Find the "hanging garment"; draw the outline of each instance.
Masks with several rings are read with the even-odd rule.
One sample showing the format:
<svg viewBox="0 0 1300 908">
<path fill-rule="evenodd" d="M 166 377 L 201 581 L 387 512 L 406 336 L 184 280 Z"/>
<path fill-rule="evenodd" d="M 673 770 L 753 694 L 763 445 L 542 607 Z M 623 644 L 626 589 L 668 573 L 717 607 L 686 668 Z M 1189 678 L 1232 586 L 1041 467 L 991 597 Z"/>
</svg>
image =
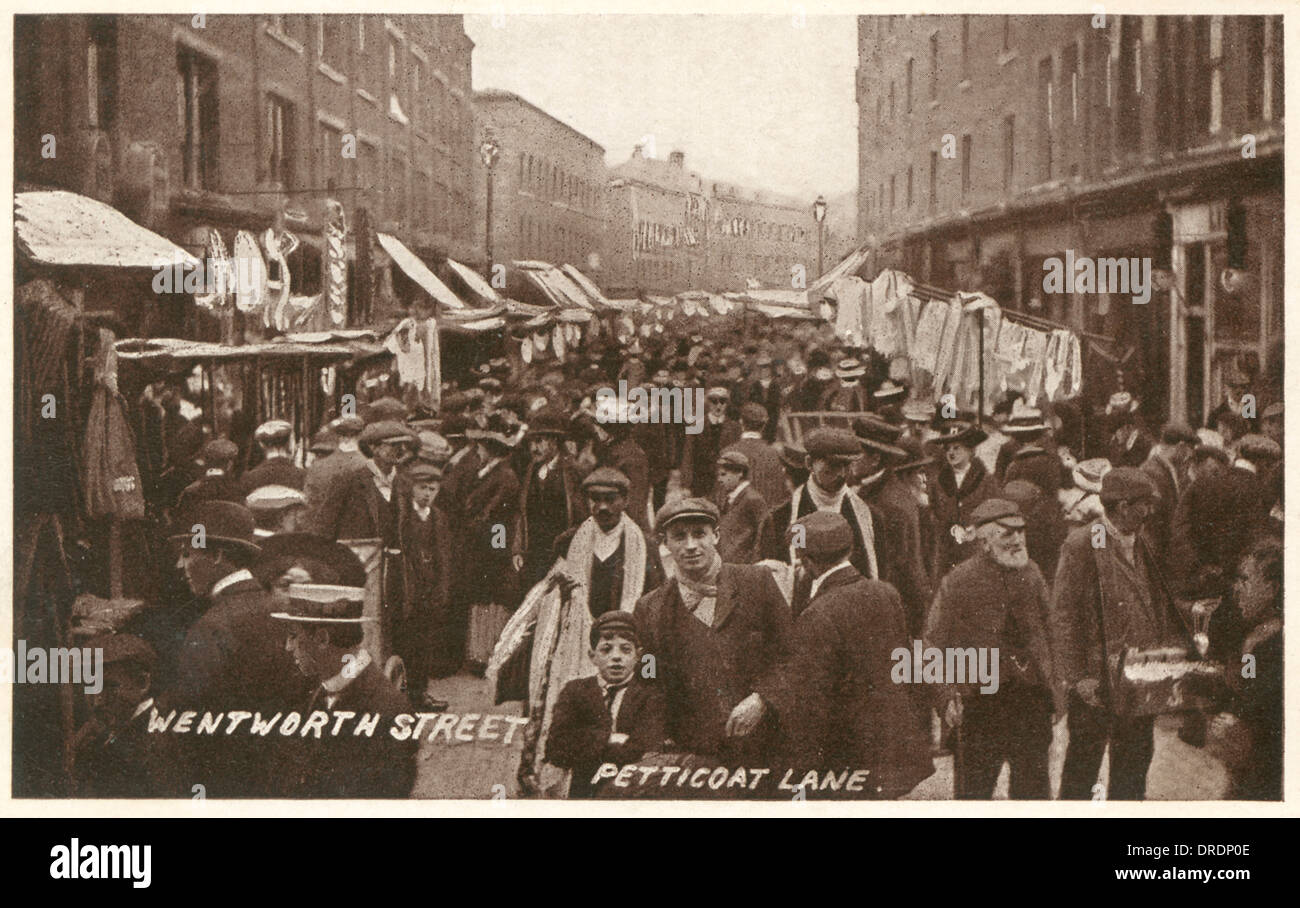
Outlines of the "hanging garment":
<svg viewBox="0 0 1300 908">
<path fill-rule="evenodd" d="M 831 294 L 837 302 L 836 322 L 835 327 L 837 335 L 848 345 L 856 347 L 866 346 L 867 342 L 863 326 L 869 323 L 869 316 L 864 320 L 864 312 L 870 305 L 871 286 L 855 276 L 837 278 L 831 286 Z"/>
<path fill-rule="evenodd" d="M 1023 357 L 1028 361 L 1028 373 L 1025 390 L 1025 403 L 1035 407 L 1043 392 L 1045 364 L 1048 339 L 1046 333 L 1028 327 Z"/>
<path fill-rule="evenodd" d="M 124 410 L 124 400 L 117 387 L 117 359 L 114 347 L 115 337 L 111 331 L 99 329 L 99 349 L 95 370 L 95 386 L 86 430 L 83 484 L 87 516 L 93 518 L 142 519 L 145 515 L 145 505 L 133 438 Z"/>
<path fill-rule="evenodd" d="M 407 318 L 398 324 L 385 340 L 384 347 L 394 354 L 401 387 L 413 387 L 418 391 L 423 391 L 426 386 L 427 376 L 424 344 L 417 330 L 417 324 L 413 318 Z"/>
<path fill-rule="evenodd" d="M 1066 398 L 1076 398 L 1081 394 L 1083 386 L 1083 369 L 1080 338 L 1071 332 L 1069 340 L 1069 371 Z"/>
<path fill-rule="evenodd" d="M 346 322 L 347 300 L 347 265 L 345 247 L 345 229 L 333 223 L 326 225 L 324 232 L 326 249 L 325 266 L 325 287 L 324 294 L 330 322 L 336 326 L 341 326 Z"/>
<path fill-rule="evenodd" d="M 950 308 L 946 303 L 935 301 L 928 304 L 924 309 L 917 325 L 912 356 L 913 368 L 935 375 L 937 359 L 946 324 L 950 314 Z"/>
</svg>

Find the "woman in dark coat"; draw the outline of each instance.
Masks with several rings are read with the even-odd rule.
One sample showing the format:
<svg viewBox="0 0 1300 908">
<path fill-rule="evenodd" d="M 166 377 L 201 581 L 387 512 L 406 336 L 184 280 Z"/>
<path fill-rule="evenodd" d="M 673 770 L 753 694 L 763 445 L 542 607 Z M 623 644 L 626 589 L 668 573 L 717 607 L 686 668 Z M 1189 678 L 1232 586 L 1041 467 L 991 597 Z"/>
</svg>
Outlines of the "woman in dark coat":
<svg viewBox="0 0 1300 908">
<path fill-rule="evenodd" d="M 985 500 L 999 496 L 1000 490 L 996 477 L 988 473 L 982 462 L 973 456 L 973 448 L 987 438 L 986 432 L 968 423 L 955 421 L 944 426 L 935 442 L 943 446 L 944 460 L 931 490 L 931 501 L 934 562 L 933 581 L 938 584 L 950 569 L 970 555 L 973 551 L 971 543 L 966 541 L 966 529 L 975 508 Z"/>
</svg>

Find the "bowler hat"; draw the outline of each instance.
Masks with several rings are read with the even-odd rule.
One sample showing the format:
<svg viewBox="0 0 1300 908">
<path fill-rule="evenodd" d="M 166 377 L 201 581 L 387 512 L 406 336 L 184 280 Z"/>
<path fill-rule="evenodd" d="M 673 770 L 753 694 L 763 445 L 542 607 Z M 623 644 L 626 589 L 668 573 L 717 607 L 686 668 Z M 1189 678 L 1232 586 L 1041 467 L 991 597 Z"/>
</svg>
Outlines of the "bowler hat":
<svg viewBox="0 0 1300 908">
<path fill-rule="evenodd" d="M 260 553 L 254 562 L 251 571 L 259 582 L 268 589 L 287 571 L 296 566 L 305 569 L 313 582 L 341 584 L 347 586 L 363 587 L 366 582 L 366 571 L 360 559 L 348 545 L 307 533 L 281 533 L 268 537 L 263 541 Z"/>
<path fill-rule="evenodd" d="M 950 420 L 943 423 L 939 429 L 939 435 L 933 440 L 939 444 L 944 445 L 958 443 L 973 448 L 987 439 L 987 433 L 973 424 L 962 420 Z"/>
<path fill-rule="evenodd" d="M 210 545 L 233 547 L 255 555 L 261 550 L 254 541 L 255 521 L 252 513 L 246 506 L 230 501 L 211 499 L 197 502 L 175 521 L 169 542 L 203 547 Z M 201 527 L 204 546 L 199 546 L 195 540 L 195 526 Z"/>
<path fill-rule="evenodd" d="M 702 498 L 683 498 L 664 505 L 656 515 L 655 525 L 658 530 L 663 531 L 672 523 L 681 520 L 701 520 L 706 521 L 716 526 L 719 519 L 719 510 L 713 502 Z"/>
<path fill-rule="evenodd" d="M 1281 457 L 1281 447 L 1272 439 L 1261 434 L 1252 433 L 1242 437 L 1238 444 L 1239 455 L 1250 461 L 1276 459 Z"/>
<path fill-rule="evenodd" d="M 614 635 L 616 634 L 639 644 L 640 639 L 636 621 L 632 613 L 616 609 L 605 612 L 595 618 L 592 623 L 589 635 L 589 643 L 594 649 L 603 634 Z"/>
<path fill-rule="evenodd" d="M 797 538 L 799 526 L 803 528 L 803 550 L 810 557 L 819 562 L 827 562 L 846 555 L 851 551 L 853 544 L 853 534 L 848 522 L 841 514 L 818 510 L 798 520 L 790 529 L 790 535 Z"/>
<path fill-rule="evenodd" d="M 804 440 L 804 446 L 809 457 L 814 460 L 823 459 L 831 459 L 847 462 L 855 461 L 862 453 L 861 443 L 855 434 L 845 429 L 819 428 L 808 433 Z"/>
<path fill-rule="evenodd" d="M 1023 400 L 1015 399 L 1009 418 L 1002 427 L 1002 432 L 1010 436 L 1025 435 L 1034 435 L 1048 430 L 1050 426 L 1044 421 L 1042 413 L 1039 408 L 1025 404 Z"/>
<path fill-rule="evenodd" d="M 896 444 L 902 433 L 902 429 L 874 416 L 865 415 L 855 419 L 853 424 L 854 432 L 861 444 L 867 448 L 884 454 L 897 460 L 905 459 L 907 452 Z"/>
</svg>

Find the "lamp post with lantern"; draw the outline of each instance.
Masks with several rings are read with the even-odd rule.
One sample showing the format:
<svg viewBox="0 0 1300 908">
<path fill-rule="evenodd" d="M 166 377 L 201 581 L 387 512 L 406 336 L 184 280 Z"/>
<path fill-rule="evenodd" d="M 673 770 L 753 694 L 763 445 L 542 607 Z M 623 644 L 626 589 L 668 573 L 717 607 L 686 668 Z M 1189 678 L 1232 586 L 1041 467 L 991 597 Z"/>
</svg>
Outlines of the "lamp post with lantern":
<svg viewBox="0 0 1300 908">
<path fill-rule="evenodd" d="M 812 208 L 814 219 L 817 224 L 818 246 L 818 279 L 822 277 L 824 269 L 823 258 L 824 223 L 827 211 L 827 203 L 823 195 L 819 195 L 813 204 Z"/>
<path fill-rule="evenodd" d="M 486 249 L 485 276 L 490 280 L 492 275 L 493 243 L 493 170 L 500 153 L 500 146 L 493 134 L 489 132 L 484 137 L 479 149 L 481 158 L 486 170 L 486 204 L 485 245 Z"/>
</svg>

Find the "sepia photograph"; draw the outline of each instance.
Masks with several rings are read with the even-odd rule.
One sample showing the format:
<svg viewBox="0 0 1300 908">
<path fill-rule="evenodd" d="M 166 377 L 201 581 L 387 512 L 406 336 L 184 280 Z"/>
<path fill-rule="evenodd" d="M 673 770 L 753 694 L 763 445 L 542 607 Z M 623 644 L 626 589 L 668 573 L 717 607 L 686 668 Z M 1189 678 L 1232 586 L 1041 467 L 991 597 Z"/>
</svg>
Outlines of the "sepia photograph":
<svg viewBox="0 0 1300 908">
<path fill-rule="evenodd" d="M 238 802 L 280 815 L 307 801 L 574 802 L 685 814 L 710 801 L 796 812 L 802 802 L 1028 802 L 1049 817 L 1077 802 L 1237 804 L 1284 802 L 1284 15 L 1092 9 L 1070 13 L 851 13 L 795 4 L 760 11 L 563 13 L 504 4 L 463 12 L 88 12 L 16 11 L 13 35 L 12 611 L 0 657 L 10 711 L 9 811 L 29 814 L 54 801 L 148 816 L 174 803 Z"/>
</svg>

